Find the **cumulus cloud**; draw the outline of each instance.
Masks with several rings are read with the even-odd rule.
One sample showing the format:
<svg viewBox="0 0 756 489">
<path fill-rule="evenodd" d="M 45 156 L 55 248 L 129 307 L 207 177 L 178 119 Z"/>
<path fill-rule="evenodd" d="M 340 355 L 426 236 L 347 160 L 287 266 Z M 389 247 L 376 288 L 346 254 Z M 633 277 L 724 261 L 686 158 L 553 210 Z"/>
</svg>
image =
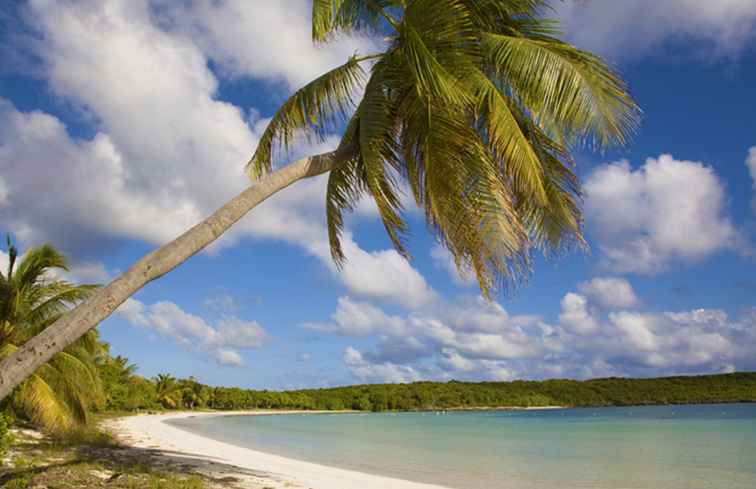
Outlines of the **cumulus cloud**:
<svg viewBox="0 0 756 489">
<path fill-rule="evenodd" d="M 213 326 L 201 317 L 185 312 L 175 303 L 168 301 L 161 301 L 147 306 L 136 299 L 130 298 L 122 304 L 115 313 L 133 325 L 154 330 L 161 337 L 172 339 L 188 350 L 203 352 L 223 365 L 242 366 L 243 360 L 237 349 L 251 349 L 261 347 L 266 337 L 264 329 L 255 321 L 246 321 L 234 316 L 224 316 Z"/>
<path fill-rule="evenodd" d="M 413 367 L 404 365 L 399 365 L 387 362 L 379 363 L 374 363 L 367 361 L 359 351 L 350 346 L 346 348 L 343 357 L 344 362 L 356 378 L 363 382 L 370 383 L 405 383 L 418 380 L 422 377 Z"/>
<path fill-rule="evenodd" d="M 240 367 L 244 366 L 244 362 L 240 354 L 237 351 L 221 348 L 215 350 L 212 354 L 213 358 L 221 365 L 229 366 Z"/>
<path fill-rule="evenodd" d="M 586 334 L 595 333 L 599 328 L 598 322 L 594 317 L 588 306 L 588 301 L 584 296 L 569 291 L 563 298 L 561 302 L 561 312 L 559 316 L 560 323 L 566 327 L 571 332 L 578 334 Z"/>
<path fill-rule="evenodd" d="M 638 305 L 639 301 L 631 285 L 626 279 L 613 277 L 597 277 L 589 281 L 578 284 L 578 291 L 592 299 L 601 306 L 608 308 L 620 309 L 631 308 Z"/>
<path fill-rule="evenodd" d="M 503 380 L 516 378 L 638 376 L 706 373 L 753 369 L 756 349 L 756 313 L 747 312 L 739 318 L 730 318 L 726 312 L 718 309 L 698 309 L 687 311 L 653 312 L 610 308 L 600 295 L 586 296 L 569 291 L 562 300 L 562 309 L 555 323 L 550 324 L 537 316 L 512 316 L 499 304 L 488 304 L 480 298 L 463 298 L 443 307 L 414 311 L 405 316 L 387 314 L 375 305 L 346 298 L 340 299 L 331 322 L 316 326 L 322 332 L 376 340 L 373 345 L 359 348 L 351 346 L 344 352 L 344 364 L 357 379 L 364 382 L 400 382 L 422 379 L 447 380 Z"/>
<path fill-rule="evenodd" d="M 341 297 L 330 323 L 304 324 L 305 328 L 352 337 L 375 336 L 381 338 L 375 348 L 360 353 L 358 357 L 352 353 L 347 366 L 360 380 L 377 379 L 380 373 L 385 374 L 384 379 L 393 378 L 399 366 L 411 365 L 413 374 L 436 377 L 444 377 L 439 366 L 419 365 L 418 360 L 426 359 L 434 363 L 451 365 L 455 360 L 459 365 L 463 358 L 476 365 L 475 369 L 463 369 L 462 373 L 469 376 L 476 374 L 493 379 L 502 378 L 504 367 L 502 361 L 516 362 L 539 355 L 542 349 L 532 335 L 542 333 L 543 324 L 535 316 L 510 316 L 499 304 L 489 303 L 480 297 L 464 297 L 451 304 L 437 304 L 432 307 L 414 311 L 405 316 L 390 315 L 371 303 Z M 408 370 L 402 369 L 404 375 Z"/>
<path fill-rule="evenodd" d="M 256 145 L 264 122 L 217 98 L 219 81 L 207 65 L 212 60 L 236 66 L 237 73 L 275 81 L 282 78 L 293 82 L 333 64 L 338 57 L 367 41 L 352 39 L 313 51 L 309 38 L 290 37 L 254 71 L 252 67 L 254 38 L 233 44 L 244 22 L 265 23 L 266 32 L 246 32 L 249 36 L 266 37 L 277 28 L 262 17 L 252 19 L 254 11 L 263 11 L 283 22 L 282 13 L 303 12 L 301 1 L 272 2 L 264 7 L 247 2 L 190 2 L 187 18 L 191 25 L 177 25 L 173 3 L 128 0 L 54 2 L 49 0 L 34 0 L 29 3 L 30 17 L 41 34 L 38 52 L 51 91 L 80 111 L 96 130 L 95 136 L 85 139 L 70 136 L 67 126 L 56 117 L 40 111 L 20 112 L 8 101 L 0 99 L 0 171 L 3 181 L 0 219 L 25 245 L 51 241 L 70 254 L 103 253 L 109 246 L 130 238 L 160 245 L 186 230 L 248 185 L 241 169 Z M 332 265 L 328 251 L 323 204 L 326 179 L 322 177 L 302 182 L 268 199 L 213 246 L 214 253 L 242 238 L 273 239 L 288 241 L 321 260 L 352 294 L 414 307 L 429 303 L 436 296 L 420 274 L 393 250 L 364 251 L 348 236 L 344 246 L 349 261 L 341 272 Z M 300 148 L 301 152 L 332 150 L 338 140 L 330 138 L 322 144 Z M 291 63 L 299 55 L 307 57 L 308 64 Z"/>
<path fill-rule="evenodd" d="M 585 210 L 589 231 L 598 238 L 606 267 L 615 272 L 658 273 L 674 261 L 687 262 L 698 261 L 724 249 L 737 247 L 740 237 L 726 212 L 724 186 L 712 169 L 702 163 L 675 159 L 670 155 L 664 154 L 657 158 L 648 158 L 642 167 L 633 169 L 626 160 L 599 166 L 585 180 Z"/>
<path fill-rule="evenodd" d="M 363 250 L 352 240 L 349 235 L 341 242 L 347 261 L 344 267 L 336 272 L 342 281 L 353 293 L 375 299 L 393 301 L 411 309 L 427 305 L 437 299 L 437 295 L 427 283 L 424 277 L 403 257 L 395 250 L 382 250 L 370 252 Z M 329 255 L 321 258 L 334 269 Z"/>
<path fill-rule="evenodd" d="M 297 88 L 323 73 L 339 65 L 356 52 L 369 53 L 375 49 L 376 40 L 366 37 L 344 36 L 325 45 L 317 46 L 311 42 L 310 2 L 306 0 L 268 0 L 263 2 L 198 0 L 189 4 L 160 0 L 158 11 L 160 20 L 170 31 L 190 37 L 196 42 L 207 56 L 213 58 L 231 75 L 286 81 L 290 88 Z"/>
<path fill-rule="evenodd" d="M 402 318 L 389 315 L 379 308 L 369 303 L 355 301 L 349 297 L 340 297 L 337 302 L 337 307 L 331 318 L 332 323 L 307 323 L 302 326 L 308 329 L 324 332 L 338 333 L 343 335 L 355 337 L 367 336 L 385 332 L 399 336 L 405 332 L 406 324 Z"/>
<path fill-rule="evenodd" d="M 553 6 L 563 29 L 571 41 L 584 48 L 615 58 L 635 58 L 646 55 L 656 55 L 683 42 L 693 45 L 692 49 L 701 55 L 733 57 L 745 50 L 756 37 L 756 2 L 752 0 L 720 0 L 716 2 L 702 2 L 698 0 L 667 0 L 661 1 L 639 0 L 625 0 L 621 2 L 609 2 L 597 0 L 569 0 L 562 2 L 555 2 Z"/>
</svg>

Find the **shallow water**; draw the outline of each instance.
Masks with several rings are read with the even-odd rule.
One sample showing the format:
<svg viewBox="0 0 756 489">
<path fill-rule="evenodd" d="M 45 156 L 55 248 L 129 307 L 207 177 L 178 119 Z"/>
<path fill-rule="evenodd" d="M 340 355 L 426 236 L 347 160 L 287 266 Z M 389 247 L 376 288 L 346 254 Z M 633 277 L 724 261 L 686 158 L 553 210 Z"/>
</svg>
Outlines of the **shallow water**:
<svg viewBox="0 0 756 489">
<path fill-rule="evenodd" d="M 257 450 L 322 464 L 462 489 L 560 489 L 583 488 L 620 489 L 756 489 L 756 404 L 726 404 L 518 411 L 460 412 L 437 415 L 433 413 L 332 414 L 201 417 L 170 421 L 174 426 L 218 440 Z"/>
</svg>

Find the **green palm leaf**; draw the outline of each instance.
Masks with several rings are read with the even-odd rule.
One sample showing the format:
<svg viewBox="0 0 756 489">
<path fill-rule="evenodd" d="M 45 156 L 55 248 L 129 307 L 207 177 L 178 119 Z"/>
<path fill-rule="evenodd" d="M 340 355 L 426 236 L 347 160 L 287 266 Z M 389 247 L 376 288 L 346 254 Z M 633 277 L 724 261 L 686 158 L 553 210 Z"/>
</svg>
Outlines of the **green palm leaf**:
<svg viewBox="0 0 756 489">
<path fill-rule="evenodd" d="M 483 38 L 483 46 L 492 69 L 533 114 L 537 121 L 556 125 L 569 140 L 594 139 L 601 146 L 625 143 L 628 135 L 636 129 L 638 122 L 638 111 L 621 79 L 597 57 L 558 40 L 544 36 L 533 38 L 496 34 L 486 34 Z"/>
<path fill-rule="evenodd" d="M 295 92 L 281 107 L 272 118 L 262 136 L 257 148 L 246 169 L 251 178 L 256 179 L 271 171 L 274 148 L 276 143 L 287 150 L 296 134 L 299 130 L 307 136 L 315 135 L 322 138 L 336 122 L 347 117 L 349 109 L 353 107 L 352 94 L 362 81 L 364 73 L 358 58 L 352 57 L 345 64 L 330 71 Z"/>
</svg>

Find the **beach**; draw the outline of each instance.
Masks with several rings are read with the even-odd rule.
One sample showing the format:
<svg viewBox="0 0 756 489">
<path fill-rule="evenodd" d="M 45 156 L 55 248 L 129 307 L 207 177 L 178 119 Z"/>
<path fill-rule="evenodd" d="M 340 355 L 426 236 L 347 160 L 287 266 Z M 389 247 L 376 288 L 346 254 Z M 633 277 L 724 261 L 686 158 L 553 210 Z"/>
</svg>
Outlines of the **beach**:
<svg viewBox="0 0 756 489">
<path fill-rule="evenodd" d="M 121 443 L 136 448 L 150 450 L 171 461 L 186 466 L 192 470 L 219 479 L 226 478 L 237 480 L 241 487 L 252 489 L 366 489 L 449 489 L 442 486 L 414 482 L 321 465 L 257 451 L 217 441 L 188 432 L 167 424 L 166 421 L 192 417 L 203 417 L 237 415 L 248 415 L 253 416 L 297 413 L 297 411 L 243 411 L 219 413 L 177 412 L 163 414 L 142 414 L 109 420 L 104 427 L 111 431 Z"/>
</svg>

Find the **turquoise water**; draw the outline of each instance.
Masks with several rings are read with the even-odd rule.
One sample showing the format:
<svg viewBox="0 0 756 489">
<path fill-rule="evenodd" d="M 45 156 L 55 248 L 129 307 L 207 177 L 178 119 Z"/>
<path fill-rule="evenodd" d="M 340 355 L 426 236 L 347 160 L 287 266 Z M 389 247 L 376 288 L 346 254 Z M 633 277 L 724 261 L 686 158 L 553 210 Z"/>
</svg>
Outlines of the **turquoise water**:
<svg viewBox="0 0 756 489">
<path fill-rule="evenodd" d="M 328 414 L 192 418 L 170 422 L 174 426 L 221 441 L 301 460 L 462 489 L 560 489 L 583 488 L 620 489 L 756 489 L 756 404 L 729 404 L 725 405 L 665 406 L 527 411 L 463 412 L 437 415 L 432 413 L 350 414 Z"/>
</svg>

